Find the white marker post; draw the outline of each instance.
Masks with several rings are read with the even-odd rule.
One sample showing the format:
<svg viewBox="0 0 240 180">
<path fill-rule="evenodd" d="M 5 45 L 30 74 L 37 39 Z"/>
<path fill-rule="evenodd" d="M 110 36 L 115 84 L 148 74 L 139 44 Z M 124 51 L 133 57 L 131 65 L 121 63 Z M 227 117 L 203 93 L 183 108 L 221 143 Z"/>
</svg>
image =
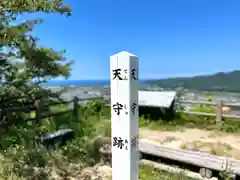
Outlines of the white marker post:
<svg viewBox="0 0 240 180">
<path fill-rule="evenodd" d="M 139 127 L 138 116 L 139 116 L 138 109 L 138 92 L 139 88 L 138 73 L 138 58 L 134 55 L 127 52 L 121 52 L 110 57 L 111 96 L 111 114 L 112 136 L 112 180 L 139 180 L 139 152 L 138 137 Z"/>
</svg>

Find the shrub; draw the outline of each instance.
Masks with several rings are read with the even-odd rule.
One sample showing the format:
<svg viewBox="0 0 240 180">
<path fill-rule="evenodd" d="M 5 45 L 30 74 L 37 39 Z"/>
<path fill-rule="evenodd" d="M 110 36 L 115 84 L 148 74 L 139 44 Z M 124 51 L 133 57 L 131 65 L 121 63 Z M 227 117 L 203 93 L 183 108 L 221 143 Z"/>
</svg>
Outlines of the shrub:
<svg viewBox="0 0 240 180">
<path fill-rule="evenodd" d="M 109 112 L 102 101 L 90 101 L 83 106 L 79 107 L 79 116 L 78 120 L 75 119 L 72 113 L 43 119 L 40 126 L 36 126 L 35 122 L 31 122 L 20 125 L 12 126 L 6 130 L 1 129 L 0 131 L 2 136 L 0 137 L 1 145 L 1 157 L 0 178 L 7 179 L 6 177 L 11 177 L 14 179 L 50 179 L 53 172 L 62 177 L 66 176 L 74 169 L 68 168 L 74 164 L 81 164 L 82 166 L 96 163 L 94 158 L 94 148 L 92 143 L 92 139 L 100 134 L 107 135 L 112 134 L 108 132 L 111 128 L 109 121 L 103 121 L 104 127 L 102 125 L 101 120 L 109 116 L 108 112 Z M 60 128 L 73 128 L 76 133 L 76 137 L 65 145 L 56 149 L 47 149 L 35 142 L 35 137 L 41 133 L 54 131 Z M 50 110 L 55 112 L 68 109 L 68 106 L 55 106 Z"/>
</svg>

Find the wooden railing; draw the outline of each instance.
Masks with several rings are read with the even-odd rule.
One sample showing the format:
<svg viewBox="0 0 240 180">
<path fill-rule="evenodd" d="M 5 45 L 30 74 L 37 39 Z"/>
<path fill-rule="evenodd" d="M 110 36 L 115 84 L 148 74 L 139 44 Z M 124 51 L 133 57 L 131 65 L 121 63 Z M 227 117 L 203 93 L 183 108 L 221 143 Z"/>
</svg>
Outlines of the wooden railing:
<svg viewBox="0 0 240 180">
<path fill-rule="evenodd" d="M 50 103 L 47 104 L 38 99 L 39 100 L 35 100 L 32 104 L 25 105 L 24 107 L 9 107 L 1 108 L 0 111 L 0 127 L 7 127 L 11 125 L 22 124 L 30 121 L 34 121 L 37 123 L 35 124 L 40 124 L 40 121 L 45 118 L 63 115 L 69 113 L 73 113 L 73 116 L 75 120 L 77 120 L 79 116 L 78 112 L 78 106 L 80 101 L 90 100 L 103 99 L 100 97 L 78 98 L 76 97 L 71 100 L 67 101 L 63 101 Z M 35 112 L 35 116 L 34 118 L 20 119 L 16 119 L 13 121 L 9 119 L 7 114 L 12 112 L 16 112 L 30 113 Z M 50 112 L 50 108 L 51 106 L 60 105 L 68 105 L 70 104 L 73 103 L 73 108 L 69 108 L 66 110 L 58 112 Z"/>
<path fill-rule="evenodd" d="M 233 118 L 240 119 L 240 115 L 232 114 L 228 114 L 224 113 L 223 108 L 224 107 L 228 107 L 231 111 L 231 107 L 239 108 L 239 112 L 240 110 L 240 103 L 228 103 L 224 102 L 221 100 L 217 102 L 213 102 L 197 101 L 193 101 L 181 100 L 177 102 L 180 106 L 184 104 L 187 105 L 185 104 L 194 105 L 192 104 L 199 105 L 207 105 L 214 106 L 216 110 L 215 111 L 216 113 L 201 112 L 191 111 L 182 110 L 183 113 L 193 115 L 205 116 L 209 116 L 216 117 L 216 122 L 219 122 L 223 120 L 223 118 Z"/>
<path fill-rule="evenodd" d="M 216 117 L 216 122 L 219 122 L 223 120 L 223 118 L 233 118 L 237 120 L 239 119 L 240 121 L 240 103 L 230 103 L 224 102 L 221 100 L 217 102 L 200 101 L 184 100 L 178 100 L 176 103 L 177 106 L 187 105 L 206 105 L 215 107 L 215 112 L 203 112 L 193 111 L 181 110 L 177 108 L 177 112 L 182 112 L 185 114 L 193 115 L 202 116 Z M 223 107 L 227 107 L 231 109 L 232 107 L 239 108 L 239 115 L 238 115 L 231 113 L 227 113 L 223 111 Z M 110 107 L 110 99 L 107 100 L 109 100 L 109 104 L 106 105 L 109 107 Z"/>
<path fill-rule="evenodd" d="M 74 119 L 78 119 L 78 104 L 80 101 L 91 100 L 104 99 L 104 97 L 95 97 L 79 98 L 75 97 L 73 100 L 57 102 L 52 103 L 48 104 L 45 104 L 39 100 L 35 100 L 33 104 L 31 105 L 27 105 L 24 107 L 13 107 L 5 109 L 0 109 L 0 115 L 1 113 L 0 119 L 3 120 L 4 118 L 4 111 L 11 112 L 24 112 L 26 113 L 35 112 L 36 116 L 35 118 L 31 118 L 19 121 L 14 122 L 10 121 L 7 121 L 7 123 L 3 123 L 3 121 L 0 121 L 0 127 L 3 126 L 17 123 L 17 124 L 26 122 L 31 121 L 36 121 L 37 124 L 41 121 L 39 120 L 49 117 L 57 116 L 66 114 L 67 113 L 73 113 Z M 181 106 L 184 105 L 203 105 L 214 106 L 215 108 L 215 112 L 210 112 L 212 113 L 206 112 L 202 112 L 183 110 L 179 110 L 184 113 L 190 115 L 205 116 L 216 117 L 216 122 L 220 122 L 225 118 L 235 118 L 240 120 L 240 112 L 239 115 L 227 113 L 229 114 L 227 114 L 223 112 L 223 107 L 229 107 L 231 110 L 231 107 L 239 108 L 239 112 L 240 110 L 240 103 L 228 103 L 224 102 L 221 100 L 217 102 L 198 101 L 186 100 L 180 100 L 176 103 Z M 46 109 L 50 108 L 51 106 L 58 105 L 66 105 L 70 104 L 73 103 L 73 108 L 71 108 L 67 110 L 59 112 L 50 112 L 46 114 Z M 110 99 L 106 98 L 106 100 L 110 101 Z M 106 105 L 110 107 L 110 104 Z"/>
</svg>

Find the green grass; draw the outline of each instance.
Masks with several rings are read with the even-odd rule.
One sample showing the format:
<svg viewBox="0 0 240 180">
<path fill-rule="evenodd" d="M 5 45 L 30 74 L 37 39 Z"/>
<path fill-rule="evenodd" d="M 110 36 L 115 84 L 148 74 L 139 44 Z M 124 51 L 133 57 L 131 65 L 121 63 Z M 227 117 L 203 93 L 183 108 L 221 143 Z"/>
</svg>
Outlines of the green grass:
<svg viewBox="0 0 240 180">
<path fill-rule="evenodd" d="M 72 113 L 57 117 L 47 118 L 41 121 L 43 123 L 38 127 L 32 122 L 17 126 L 13 126 L 7 129 L 0 129 L 1 134 L 0 139 L 1 144 L 0 149 L 0 179 L 9 180 L 43 180 L 78 179 L 83 179 L 86 177 L 79 176 L 84 168 L 99 163 L 96 152 L 97 147 L 94 145 L 93 140 L 95 137 L 100 135 L 105 136 L 110 136 L 111 134 L 110 113 L 109 108 L 104 107 L 104 102 L 90 101 L 87 105 L 79 109 L 79 119 L 75 122 Z M 76 133 L 76 138 L 64 146 L 54 149 L 47 149 L 35 143 L 35 136 L 43 132 L 51 132 L 61 128 L 73 128 Z M 144 166 L 140 168 L 141 180 L 150 179 L 184 179 L 183 175 L 175 175 Z M 52 111 L 57 111 L 67 109 L 67 106 L 57 106 L 52 109 Z M 30 115 L 34 118 L 34 113 Z"/>
<path fill-rule="evenodd" d="M 184 113 L 181 113 L 177 115 L 179 116 L 173 120 L 169 121 L 163 120 L 152 120 L 148 119 L 140 118 L 139 122 L 139 126 L 142 127 L 146 127 L 153 130 L 166 131 L 172 131 L 181 130 L 185 128 L 193 128 L 209 130 L 214 130 L 223 132 L 234 133 L 240 133 L 240 119 L 223 118 L 223 121 L 220 123 L 216 123 L 215 118 L 215 117 L 200 116 L 183 114 Z"/>
<path fill-rule="evenodd" d="M 108 113 L 103 112 L 106 109 L 102 109 L 102 102 L 97 102 L 89 102 L 86 106 L 79 108 L 79 117 L 78 121 L 75 121 L 72 113 L 51 118 L 46 118 L 41 121 L 41 126 L 38 127 L 33 121 L 22 125 L 9 127 L 8 129 L 1 129 L 0 132 L 1 133 L 0 140 L 1 143 L 0 150 L 1 159 L 0 157 L 0 179 L 42 179 L 46 180 L 50 179 L 51 173 L 56 171 L 57 175 L 62 177 L 66 176 L 74 170 L 71 167 L 75 165 L 88 166 L 94 163 L 97 163 L 94 158 L 95 148 L 92 144 L 91 141 L 94 137 L 100 134 L 105 135 L 110 135 L 109 129 L 110 125 L 105 128 L 102 127 L 100 121 L 104 122 L 103 119 L 108 119 Z M 76 138 L 63 147 L 55 149 L 48 150 L 36 144 L 35 137 L 41 133 L 46 132 L 52 132 L 61 128 L 73 128 L 76 133 Z M 58 106 L 53 107 L 52 111 L 66 110 L 67 106 Z M 34 113 L 30 116 L 34 117 Z"/>
<path fill-rule="evenodd" d="M 141 166 L 139 171 L 140 175 L 140 180 L 151 180 L 149 179 L 154 180 L 194 180 L 191 178 L 189 178 L 180 173 L 178 174 L 173 174 L 163 171 L 159 170 L 149 166 Z"/>
<path fill-rule="evenodd" d="M 32 122 L 19 126 L 13 126 L 10 128 L 4 130 L 0 130 L 1 135 L 0 138 L 0 179 L 13 180 L 55 180 L 75 178 L 76 179 L 85 179 L 82 177 L 76 177 L 84 168 L 99 163 L 97 155 L 97 148 L 93 143 L 93 139 L 97 136 L 101 135 L 110 137 L 111 135 L 110 109 L 105 106 L 104 102 L 100 101 L 91 101 L 79 109 L 79 118 L 76 122 L 71 113 L 57 117 L 47 118 L 41 121 L 43 123 L 38 127 Z M 193 128 L 213 130 L 235 133 L 240 132 L 240 121 L 232 119 L 226 119 L 220 124 L 216 124 L 215 118 L 187 115 L 180 113 L 176 119 L 171 121 L 159 120 L 154 121 L 149 119 L 140 118 L 139 123 L 140 127 L 146 127 L 150 129 L 164 131 L 173 130 L 171 131 L 180 130 L 186 128 Z M 38 134 L 44 132 L 51 132 L 60 128 L 73 128 L 76 133 L 76 138 L 64 146 L 59 148 L 48 150 L 34 143 L 34 137 Z M 148 166 L 140 166 L 140 179 L 143 180 L 191 180 L 190 178 L 186 178 L 183 174 L 173 174 L 155 169 Z M 67 106 L 57 106 L 50 109 L 53 111 L 66 110 Z M 202 113 L 204 109 L 199 109 Z M 30 117 L 34 117 L 33 113 Z"/>
</svg>

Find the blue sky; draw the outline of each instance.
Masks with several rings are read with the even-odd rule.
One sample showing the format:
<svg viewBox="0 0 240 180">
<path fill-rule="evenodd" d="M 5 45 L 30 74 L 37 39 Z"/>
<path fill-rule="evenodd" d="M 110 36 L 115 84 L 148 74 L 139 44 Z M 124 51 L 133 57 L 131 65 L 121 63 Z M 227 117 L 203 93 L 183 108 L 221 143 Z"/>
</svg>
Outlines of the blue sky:
<svg viewBox="0 0 240 180">
<path fill-rule="evenodd" d="M 90 79 L 108 79 L 110 70 L 109 68 L 110 56 L 121 51 L 127 51 L 136 55 L 139 57 L 140 75 L 141 79 L 174 77 L 179 76 L 189 76 L 208 73 L 212 73 L 220 71 L 229 71 L 239 69 L 240 65 L 240 0 L 141 0 L 68 0 L 65 2 L 72 6 L 73 12 L 73 16 L 67 18 L 57 15 L 44 15 L 45 20 L 43 24 L 36 27 L 34 34 L 40 38 L 40 44 L 54 48 L 57 50 L 67 49 L 66 57 L 75 60 L 73 67 L 71 79 L 77 80 Z"/>
</svg>

